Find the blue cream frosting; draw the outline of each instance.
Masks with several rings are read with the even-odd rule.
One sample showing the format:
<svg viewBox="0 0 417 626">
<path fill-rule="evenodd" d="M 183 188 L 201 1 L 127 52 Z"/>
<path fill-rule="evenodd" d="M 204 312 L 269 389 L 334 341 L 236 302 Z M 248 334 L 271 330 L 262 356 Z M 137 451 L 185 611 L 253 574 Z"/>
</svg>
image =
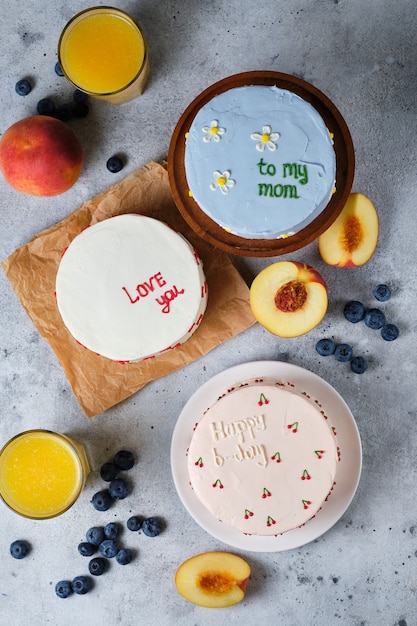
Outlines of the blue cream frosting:
<svg viewBox="0 0 417 626">
<path fill-rule="evenodd" d="M 331 137 L 322 117 L 311 104 L 292 92 L 275 87 L 253 85 L 231 89 L 214 97 L 198 111 L 187 134 L 185 152 L 185 171 L 190 192 L 202 211 L 227 231 L 245 238 L 273 239 L 290 236 L 310 224 L 326 207 L 334 190 L 336 171 L 336 159 Z"/>
</svg>

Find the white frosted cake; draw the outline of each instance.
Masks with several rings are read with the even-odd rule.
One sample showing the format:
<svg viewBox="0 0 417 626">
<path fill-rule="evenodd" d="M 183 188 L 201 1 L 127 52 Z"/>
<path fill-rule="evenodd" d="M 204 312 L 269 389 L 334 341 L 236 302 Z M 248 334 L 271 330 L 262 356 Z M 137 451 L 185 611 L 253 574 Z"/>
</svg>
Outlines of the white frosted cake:
<svg viewBox="0 0 417 626">
<path fill-rule="evenodd" d="M 291 236 L 306 227 L 317 218 L 328 204 L 334 191 L 336 175 L 336 158 L 331 136 L 321 116 L 311 104 L 294 93 L 274 86 L 250 85 L 230 89 L 217 95 L 201 107 L 195 116 L 187 133 L 184 160 L 186 178 L 190 194 L 204 213 L 228 232 L 247 239 L 276 239 Z"/>
<path fill-rule="evenodd" d="M 261 378 L 239 384 L 222 395 L 207 411 L 195 427 L 187 454 L 190 484 L 202 504 L 218 519 L 247 534 L 260 535 L 277 535 L 296 528 L 304 524 L 316 514 L 335 485 L 336 468 L 340 453 L 336 441 L 336 434 L 318 401 L 299 391 L 290 383 Z"/>
<path fill-rule="evenodd" d="M 100 355 L 116 361 L 136 361 L 155 356 L 184 343 L 197 329 L 203 317 L 207 301 L 207 285 L 201 261 L 196 251 L 183 236 L 164 223 L 155 219 L 135 214 L 125 214 L 101 221 L 81 232 L 71 243 L 62 256 L 56 279 L 56 302 L 64 323 L 77 342 Z"/>
</svg>

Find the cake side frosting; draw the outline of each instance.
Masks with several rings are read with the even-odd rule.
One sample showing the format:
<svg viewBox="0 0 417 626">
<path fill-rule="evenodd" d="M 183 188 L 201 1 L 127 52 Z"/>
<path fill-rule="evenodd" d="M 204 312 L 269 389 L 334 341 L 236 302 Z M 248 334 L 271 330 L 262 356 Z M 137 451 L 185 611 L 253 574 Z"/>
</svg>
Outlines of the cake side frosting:
<svg viewBox="0 0 417 626">
<path fill-rule="evenodd" d="M 257 379 L 238 385 L 226 393 L 208 409 L 195 428 L 187 454 L 190 483 L 201 503 L 218 519 L 247 534 L 262 535 L 276 535 L 301 526 L 316 514 L 334 486 L 339 453 L 335 433 L 319 403 L 298 391 L 289 383 L 278 382 L 267 379 Z"/>
<path fill-rule="evenodd" d="M 327 205 L 334 190 L 336 171 L 336 158 L 330 134 L 321 116 L 312 105 L 294 93 L 272 86 L 253 85 L 231 89 L 214 97 L 198 111 L 187 134 L 185 150 L 185 171 L 190 192 L 202 211 L 227 231 L 245 238 L 273 239 L 290 236 L 310 224 Z"/>
<path fill-rule="evenodd" d="M 104 220 L 84 230 L 73 240 L 61 259 L 56 279 L 56 297 L 58 309 L 68 330 L 81 345 L 114 361 L 135 361 L 154 356 L 184 343 L 197 330 L 205 311 L 207 300 L 207 285 L 201 261 L 197 253 L 183 236 L 165 224 L 155 219 L 135 214 L 125 214 Z"/>
</svg>

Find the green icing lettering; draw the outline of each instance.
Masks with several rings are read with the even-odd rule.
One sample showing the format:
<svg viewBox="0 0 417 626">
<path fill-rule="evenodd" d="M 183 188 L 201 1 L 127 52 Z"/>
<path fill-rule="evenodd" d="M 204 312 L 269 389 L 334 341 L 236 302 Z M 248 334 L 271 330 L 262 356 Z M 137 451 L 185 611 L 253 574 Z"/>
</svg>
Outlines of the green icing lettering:
<svg viewBox="0 0 417 626">
<path fill-rule="evenodd" d="M 275 185 L 270 184 L 258 183 L 258 196 L 268 197 L 267 196 L 275 198 L 294 199 L 299 199 L 296 186 L 294 185 L 283 185 L 279 184 Z"/>
<path fill-rule="evenodd" d="M 303 164 L 291 163 L 284 163 L 283 166 L 283 178 L 286 178 L 287 176 L 291 176 L 299 181 L 299 183 L 303 185 L 307 184 L 308 180 L 308 176 L 307 165 Z"/>
<path fill-rule="evenodd" d="M 258 195 L 264 197 L 291 199 L 299 199 L 298 191 L 296 185 L 284 184 L 258 183 Z M 293 178 L 301 185 L 306 185 L 308 182 L 308 172 L 306 164 L 294 163 L 285 163 L 282 167 L 282 172 L 283 178 Z M 271 163 L 267 163 L 261 158 L 257 164 L 260 175 L 265 176 L 276 176 L 276 166 Z"/>
<path fill-rule="evenodd" d="M 267 196 L 274 197 L 273 189 L 273 185 L 271 184 L 258 183 L 258 195 L 261 196 Z"/>
<path fill-rule="evenodd" d="M 262 157 L 259 162 L 258 161 L 257 166 L 261 175 L 265 175 L 274 176 L 276 173 L 276 169 L 275 165 L 271 163 L 269 164 L 265 163 Z"/>
</svg>

